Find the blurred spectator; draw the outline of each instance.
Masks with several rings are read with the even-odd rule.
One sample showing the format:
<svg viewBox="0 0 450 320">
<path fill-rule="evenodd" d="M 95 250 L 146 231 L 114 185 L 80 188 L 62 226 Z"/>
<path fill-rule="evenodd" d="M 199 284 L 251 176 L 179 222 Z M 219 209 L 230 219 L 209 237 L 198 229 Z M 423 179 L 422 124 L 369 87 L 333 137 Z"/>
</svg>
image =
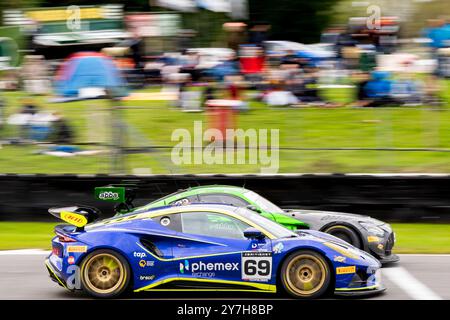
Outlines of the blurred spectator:
<svg viewBox="0 0 450 320">
<path fill-rule="evenodd" d="M 430 41 L 429 45 L 433 50 L 433 52 L 438 49 L 443 47 L 444 46 L 444 42 L 446 39 L 445 21 L 442 19 L 432 19 L 428 20 L 428 27 L 424 30 L 424 34 L 426 37 L 430 39 Z"/>
<path fill-rule="evenodd" d="M 23 99 L 23 104 L 20 114 L 31 115 L 35 115 L 39 110 L 38 106 L 31 100 L 25 99 L 24 101 Z"/>
<path fill-rule="evenodd" d="M 263 95 L 263 101 L 270 106 L 287 106 L 297 104 L 299 101 L 297 97 L 290 91 L 285 90 L 281 84 L 282 83 L 275 80 L 272 82 L 274 86 L 272 90 L 270 90 Z"/>
<path fill-rule="evenodd" d="M 366 91 L 365 88 L 370 79 L 370 74 L 366 72 L 362 72 L 356 71 L 358 72 L 353 73 L 352 77 L 354 82 L 356 83 L 357 101 L 355 106 L 362 107 L 363 107 L 369 104 L 370 100 L 369 96 L 368 96 Z"/>
<path fill-rule="evenodd" d="M 258 46 L 262 46 L 263 42 L 267 40 L 268 38 L 268 31 L 270 30 L 271 26 L 267 24 L 257 24 L 250 28 L 249 33 L 249 42 Z"/>
<path fill-rule="evenodd" d="M 191 29 L 182 29 L 180 30 L 179 30 L 177 42 L 178 49 L 181 53 L 193 46 L 193 39 L 196 35 L 196 31 Z"/>
<path fill-rule="evenodd" d="M 23 83 L 24 90 L 29 93 L 36 94 L 45 94 L 49 92 L 51 86 L 48 67 L 46 62 L 44 56 L 38 55 L 26 55 L 24 59 L 21 70 L 21 76 Z"/>
<path fill-rule="evenodd" d="M 435 70 L 435 74 L 438 76 L 446 76 L 446 71 L 445 67 L 447 59 L 447 55 L 445 50 L 442 49 L 450 46 L 450 24 L 446 24 L 444 19 L 433 19 L 428 21 L 428 28 L 424 29 L 424 34 L 430 41 L 429 45 L 431 49 L 432 58 L 437 61 L 437 67 Z M 450 72 L 447 74 L 450 75 Z"/>
<path fill-rule="evenodd" d="M 204 101 L 203 103 L 206 107 L 207 105 L 207 101 L 216 99 L 215 88 L 213 83 L 211 82 L 213 81 L 208 81 L 204 91 Z"/>
<path fill-rule="evenodd" d="M 241 22 L 228 22 L 223 24 L 223 29 L 225 30 L 226 34 L 228 48 L 230 48 L 237 51 L 239 47 L 239 45 L 245 42 L 246 36 L 246 29 L 247 25 L 245 23 Z"/>
<path fill-rule="evenodd" d="M 72 144 L 73 142 L 74 134 L 72 129 L 67 120 L 62 114 L 56 112 L 52 114 L 55 118 L 52 122 L 52 131 L 51 140 L 53 143 L 60 144 Z"/>
<path fill-rule="evenodd" d="M 422 87 L 421 83 L 417 80 L 413 78 L 407 70 L 412 67 L 410 63 L 405 63 L 405 72 L 400 73 L 397 79 L 393 82 L 391 90 L 391 97 L 397 100 L 401 103 L 407 105 L 420 105 L 422 102 Z"/>
<path fill-rule="evenodd" d="M 144 46 L 143 41 L 137 34 L 134 34 L 133 38 L 131 39 L 129 47 L 131 52 L 131 55 L 135 65 L 136 70 L 142 70 L 144 66 L 143 63 Z"/>
<path fill-rule="evenodd" d="M 29 140 L 35 138 L 33 127 L 33 121 L 40 117 L 38 115 L 39 108 L 35 105 L 33 101 L 26 99 L 22 101 L 23 105 L 19 112 L 14 114 L 10 115 L 8 119 L 8 125 L 15 125 L 19 127 L 19 141 L 21 142 Z"/>
<path fill-rule="evenodd" d="M 391 96 L 392 82 L 389 77 L 391 73 L 382 71 L 374 71 L 371 75 L 371 79 L 365 84 L 364 88 L 364 92 L 365 102 L 363 106 L 370 107 L 380 107 L 390 105 L 400 105 L 402 102 L 396 99 Z"/>
<path fill-rule="evenodd" d="M 302 103 L 317 104 L 327 104 L 319 95 L 318 86 L 318 73 L 316 68 L 306 68 L 305 70 L 304 79 L 302 83 L 302 88 L 301 92 L 297 96 Z"/>
</svg>

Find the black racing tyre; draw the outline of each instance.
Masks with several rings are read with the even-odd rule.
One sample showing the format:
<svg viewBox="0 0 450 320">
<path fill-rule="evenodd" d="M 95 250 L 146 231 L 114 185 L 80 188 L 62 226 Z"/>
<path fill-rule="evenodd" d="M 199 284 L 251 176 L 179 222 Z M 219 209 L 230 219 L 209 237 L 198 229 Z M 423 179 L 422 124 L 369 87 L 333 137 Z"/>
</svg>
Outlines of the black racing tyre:
<svg viewBox="0 0 450 320">
<path fill-rule="evenodd" d="M 96 250 L 90 253 L 83 259 L 80 270 L 81 270 L 81 283 L 84 291 L 93 296 L 101 298 L 111 298 L 119 296 L 126 291 L 130 282 L 131 274 L 130 268 L 127 261 L 123 256 L 112 250 L 104 249 Z"/>
<path fill-rule="evenodd" d="M 352 245 L 358 248 L 361 248 L 361 241 L 357 233 L 351 228 L 347 226 L 343 225 L 334 225 L 325 229 L 324 232 L 332 235 L 343 240 Z"/>
<path fill-rule="evenodd" d="M 295 252 L 288 257 L 283 263 L 280 274 L 281 282 L 286 292 L 290 295 L 296 298 L 310 299 L 319 297 L 326 293 L 331 282 L 331 277 L 332 273 L 326 259 L 320 254 L 316 252 L 308 250 L 301 250 Z"/>
</svg>

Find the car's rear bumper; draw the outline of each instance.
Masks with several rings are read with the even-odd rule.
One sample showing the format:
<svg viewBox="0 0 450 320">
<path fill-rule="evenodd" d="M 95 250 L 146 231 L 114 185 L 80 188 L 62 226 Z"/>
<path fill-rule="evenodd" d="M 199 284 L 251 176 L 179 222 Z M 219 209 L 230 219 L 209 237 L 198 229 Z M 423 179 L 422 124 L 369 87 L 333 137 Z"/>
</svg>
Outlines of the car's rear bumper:
<svg viewBox="0 0 450 320">
<path fill-rule="evenodd" d="M 66 289 L 68 289 L 67 285 L 65 281 L 62 277 L 60 273 L 53 267 L 48 258 L 45 261 L 45 265 L 49 274 L 50 278 L 61 286 Z"/>
<path fill-rule="evenodd" d="M 385 287 L 381 285 L 377 285 L 377 286 L 361 288 L 341 288 L 335 289 L 334 294 L 338 296 L 363 296 L 376 295 L 381 293 L 385 291 L 386 289 Z"/>
</svg>

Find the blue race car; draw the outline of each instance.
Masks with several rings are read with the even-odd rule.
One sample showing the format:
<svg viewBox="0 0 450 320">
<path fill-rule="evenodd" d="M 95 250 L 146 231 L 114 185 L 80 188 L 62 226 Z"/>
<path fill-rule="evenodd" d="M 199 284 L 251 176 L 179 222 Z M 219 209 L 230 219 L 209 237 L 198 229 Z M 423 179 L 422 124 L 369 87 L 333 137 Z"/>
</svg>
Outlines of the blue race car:
<svg viewBox="0 0 450 320">
<path fill-rule="evenodd" d="M 380 281 L 380 263 L 368 253 L 358 249 L 331 235 L 317 231 L 305 230 L 297 234 L 274 222 L 248 209 L 216 204 L 192 204 L 192 205 L 156 208 L 140 213 L 132 213 L 95 222 L 99 212 L 94 208 L 84 207 L 51 208 L 49 212 L 70 224 L 60 225 L 55 228 L 56 235 L 52 240 L 52 252 L 45 262 L 51 278 L 60 285 L 70 290 L 80 289 L 95 297 L 108 298 L 119 296 L 127 291 L 150 291 L 191 290 L 273 292 L 284 291 L 296 298 L 316 298 L 330 292 L 340 295 L 371 294 L 385 290 Z"/>
</svg>

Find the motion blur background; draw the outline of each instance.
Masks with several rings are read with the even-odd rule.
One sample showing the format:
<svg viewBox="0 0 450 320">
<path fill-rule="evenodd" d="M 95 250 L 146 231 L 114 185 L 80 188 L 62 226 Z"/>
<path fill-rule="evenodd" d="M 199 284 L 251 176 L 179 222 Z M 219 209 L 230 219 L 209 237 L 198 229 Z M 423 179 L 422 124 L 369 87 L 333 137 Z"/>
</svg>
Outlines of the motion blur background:
<svg viewBox="0 0 450 320">
<path fill-rule="evenodd" d="M 10 4 L 4 1 L 0 5 L 2 24 L 0 31 L 0 78 L 1 96 L 0 119 L 0 171 L 4 173 L 248 173 L 259 172 L 259 164 L 211 165 L 173 165 L 169 154 L 177 141 L 171 141 L 171 133 L 179 127 L 193 131 L 193 120 L 204 121 L 204 127 L 280 129 L 280 172 L 444 173 L 449 171 L 448 153 L 450 146 L 449 125 L 450 27 L 448 23 L 449 5 L 444 1 L 350 1 L 344 0 L 302 1 L 242 1 L 238 0 L 202 1 L 111 1 L 30 1 Z M 207 101 L 213 99 L 229 99 L 236 103 L 209 107 Z"/>
<path fill-rule="evenodd" d="M 183 186 L 210 183 L 246 184 L 279 205 L 326 209 L 370 214 L 392 222 L 398 240 L 394 252 L 450 254 L 450 204 L 448 198 L 450 183 L 450 7 L 447 0 L 351 1 L 347 0 L 200 0 L 64 1 L 22 0 L 0 2 L 0 179 L 0 249 L 49 248 L 54 222 L 46 212 L 49 206 L 93 201 L 93 187 L 130 178 L 159 184 L 145 197 L 154 199 Z M 202 121 L 204 128 L 279 129 L 279 145 L 270 146 L 279 151 L 279 174 L 349 174 L 340 176 L 297 176 L 290 180 L 274 177 L 273 183 L 261 183 L 253 178 L 219 179 L 187 178 L 184 174 L 255 174 L 260 172 L 260 164 L 175 164 L 171 158 L 172 149 L 178 142 L 171 139 L 175 129 L 193 130 L 193 121 Z M 179 174 L 175 176 L 154 178 L 153 174 Z M 203 151 L 201 147 L 191 149 L 193 154 Z M 212 142 L 205 139 L 203 147 Z"/>
</svg>

